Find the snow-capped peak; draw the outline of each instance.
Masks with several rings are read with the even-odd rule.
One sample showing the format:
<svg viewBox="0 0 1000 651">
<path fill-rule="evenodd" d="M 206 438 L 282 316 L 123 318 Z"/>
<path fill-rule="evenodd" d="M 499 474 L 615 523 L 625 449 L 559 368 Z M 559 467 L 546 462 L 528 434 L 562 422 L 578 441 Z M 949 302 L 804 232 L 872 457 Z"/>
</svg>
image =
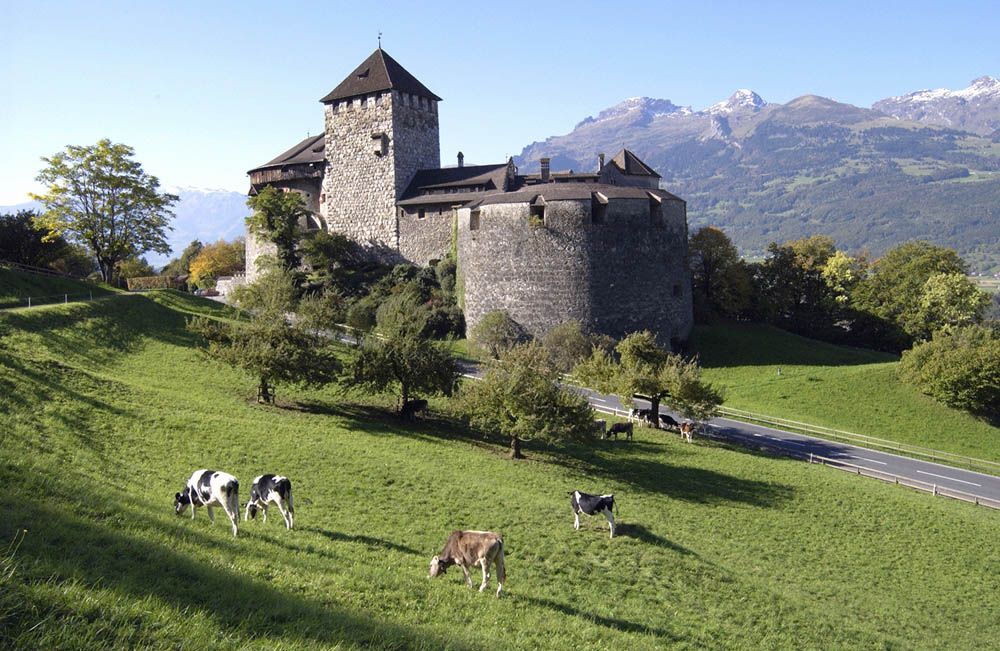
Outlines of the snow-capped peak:
<svg viewBox="0 0 1000 651">
<path fill-rule="evenodd" d="M 596 117 L 592 116 L 585 119 L 577 126 L 625 117 L 636 119 L 650 120 L 657 117 L 667 115 L 686 115 L 692 112 L 689 107 L 680 107 L 673 104 L 670 100 L 645 97 L 632 97 L 601 111 Z"/>
<path fill-rule="evenodd" d="M 768 103 L 762 97 L 755 92 L 749 89 L 738 89 L 726 100 L 718 102 L 709 107 L 705 112 L 715 115 L 727 115 L 736 112 L 757 112 Z"/>
<path fill-rule="evenodd" d="M 967 88 L 954 91 L 943 88 L 918 91 L 900 96 L 889 98 L 889 102 L 904 102 L 921 103 L 954 98 L 966 100 L 971 100 L 993 96 L 1000 97 L 1000 80 L 990 76 L 982 76 L 972 81 Z"/>
</svg>

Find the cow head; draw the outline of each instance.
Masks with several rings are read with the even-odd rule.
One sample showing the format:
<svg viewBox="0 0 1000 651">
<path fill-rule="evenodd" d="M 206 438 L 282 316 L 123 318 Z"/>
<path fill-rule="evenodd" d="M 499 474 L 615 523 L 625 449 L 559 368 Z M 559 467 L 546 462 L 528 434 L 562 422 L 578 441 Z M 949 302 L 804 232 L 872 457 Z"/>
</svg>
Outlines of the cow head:
<svg viewBox="0 0 1000 651">
<path fill-rule="evenodd" d="M 189 490 L 187 487 L 183 493 L 175 493 L 175 499 L 174 503 L 176 515 L 182 515 L 191 502 Z"/>
<path fill-rule="evenodd" d="M 441 560 L 439 556 L 435 555 L 431 560 L 430 565 L 429 577 L 436 577 L 446 572 L 447 564 Z"/>
<path fill-rule="evenodd" d="M 258 511 L 259 510 L 257 505 L 253 503 L 251 503 L 248 508 L 249 512 L 249 515 L 251 519 L 255 519 L 256 515 Z"/>
</svg>

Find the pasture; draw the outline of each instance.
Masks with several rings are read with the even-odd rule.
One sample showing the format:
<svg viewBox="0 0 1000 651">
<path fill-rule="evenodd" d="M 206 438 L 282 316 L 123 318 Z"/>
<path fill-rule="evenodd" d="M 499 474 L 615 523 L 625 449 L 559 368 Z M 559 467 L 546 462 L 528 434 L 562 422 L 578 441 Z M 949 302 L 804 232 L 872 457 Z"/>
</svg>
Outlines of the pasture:
<svg viewBox="0 0 1000 651">
<path fill-rule="evenodd" d="M 692 336 L 692 348 L 699 354 L 706 378 L 724 389 L 726 406 L 838 429 L 982 459 L 1000 462 L 1000 427 L 939 403 L 896 379 L 898 357 L 874 351 L 833 345 L 805 338 L 766 325 L 731 323 L 717 326 L 697 326 Z"/>
<path fill-rule="evenodd" d="M 67 294 L 70 301 L 86 299 L 91 295 L 96 297 L 109 295 L 117 291 L 106 285 L 87 282 L 56 276 L 43 276 L 0 267 L 0 308 L 23 307 L 27 305 L 27 297 L 32 297 L 32 305 L 37 305 L 63 302 Z"/>
<path fill-rule="evenodd" d="M 1000 639 L 1000 518 L 995 511 L 920 494 L 829 469 L 639 430 L 635 442 L 525 448 L 526 462 L 507 460 L 505 441 L 474 436 L 441 415 L 406 424 L 388 412 L 394 399 L 336 390 L 296 391 L 279 386 L 277 407 L 256 406 L 252 380 L 201 358 L 183 324 L 189 313 L 229 315 L 219 304 L 168 291 L 97 302 L 0 313 L 0 346 L 0 503 L 0 648 L 146 647 L 291 649 L 338 648 L 440 649 L 985 648 Z M 296 530 L 286 532 L 279 519 L 245 524 L 234 540 L 220 512 L 213 528 L 202 509 L 195 521 L 173 516 L 172 499 L 192 471 L 206 466 L 236 474 L 244 503 L 255 474 L 280 471 L 295 482 Z M 509 577 L 502 600 L 466 589 L 457 570 L 428 580 L 428 563 L 454 528 L 492 529 L 504 535 Z M 585 518 L 575 533 L 567 490 L 616 493 L 620 536 L 609 540 L 604 518 Z"/>
</svg>

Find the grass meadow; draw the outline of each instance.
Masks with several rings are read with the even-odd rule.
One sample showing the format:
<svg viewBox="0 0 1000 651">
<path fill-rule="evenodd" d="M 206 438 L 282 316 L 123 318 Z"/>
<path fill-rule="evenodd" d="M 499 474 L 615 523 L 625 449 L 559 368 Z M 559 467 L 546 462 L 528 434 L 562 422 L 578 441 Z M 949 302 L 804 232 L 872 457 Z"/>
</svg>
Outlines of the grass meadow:
<svg viewBox="0 0 1000 651">
<path fill-rule="evenodd" d="M 707 379 L 723 388 L 726 406 L 993 461 L 1000 461 L 1000 427 L 938 403 L 895 378 L 899 357 L 873 351 L 833 345 L 797 336 L 773 327 L 759 324 L 726 324 L 713 326 L 697 326 L 692 337 L 692 347 L 699 355 Z"/>
<path fill-rule="evenodd" d="M 27 297 L 31 297 L 33 305 L 63 302 L 65 295 L 69 295 L 70 300 L 78 300 L 91 294 L 95 297 L 109 295 L 116 291 L 106 285 L 102 285 L 54 276 L 40 276 L 0 267 L 0 308 L 23 307 L 27 305 Z"/>
<path fill-rule="evenodd" d="M 493 649 L 859 649 L 985 649 L 1000 640 L 1000 513 L 814 466 L 705 443 L 686 446 L 670 435 L 639 429 L 634 443 L 596 441 L 588 445 L 544 447 L 528 442 L 525 462 L 507 460 L 505 441 L 474 436 L 440 414 L 444 405 L 414 425 L 390 414 L 393 399 L 329 389 L 303 392 L 279 386 L 278 407 L 256 406 L 253 381 L 201 357 L 183 322 L 192 313 L 229 316 L 219 304 L 167 291 L 98 302 L 1 313 L 7 332 L 0 343 L 0 528 L 0 648 Z M 172 499 L 193 470 L 204 467 L 228 471 L 240 478 L 243 501 L 256 474 L 279 471 L 294 481 L 297 530 L 286 532 L 277 518 L 244 524 L 235 539 L 224 522 L 173 516 Z M 509 576 L 502 599 L 468 590 L 455 570 L 436 580 L 427 579 L 428 562 L 454 528 L 492 529 L 504 534 Z M 619 504 L 620 536 L 609 540 L 604 520 L 586 519 L 575 533 L 566 491 L 615 492 Z"/>
</svg>

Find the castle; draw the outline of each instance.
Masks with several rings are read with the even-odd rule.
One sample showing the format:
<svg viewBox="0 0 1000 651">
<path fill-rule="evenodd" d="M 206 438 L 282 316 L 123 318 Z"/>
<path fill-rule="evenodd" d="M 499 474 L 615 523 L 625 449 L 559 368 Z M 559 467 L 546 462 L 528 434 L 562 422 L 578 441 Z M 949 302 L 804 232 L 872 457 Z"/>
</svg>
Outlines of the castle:
<svg viewBox="0 0 1000 651">
<path fill-rule="evenodd" d="M 692 327 L 692 298 L 688 266 L 686 205 L 683 200 L 659 188 L 660 176 L 625 148 L 609 160 L 599 154 L 594 172 L 553 172 L 544 157 L 538 174 L 520 174 L 512 160 L 492 165 L 465 165 L 461 151 L 454 167 L 441 167 L 437 96 L 379 47 L 324 98 L 325 133 L 304 140 L 267 163 L 249 171 L 252 194 L 269 185 L 300 193 L 310 213 L 305 229 L 325 229 L 347 235 L 382 256 L 423 265 L 456 251 L 463 309 L 470 329 L 489 311 L 505 310 L 532 335 L 540 336 L 566 320 L 577 319 L 586 330 L 617 336 L 647 328 L 666 342 L 685 341 Z M 248 282 L 257 276 L 256 257 L 274 249 L 247 233 Z"/>
</svg>

